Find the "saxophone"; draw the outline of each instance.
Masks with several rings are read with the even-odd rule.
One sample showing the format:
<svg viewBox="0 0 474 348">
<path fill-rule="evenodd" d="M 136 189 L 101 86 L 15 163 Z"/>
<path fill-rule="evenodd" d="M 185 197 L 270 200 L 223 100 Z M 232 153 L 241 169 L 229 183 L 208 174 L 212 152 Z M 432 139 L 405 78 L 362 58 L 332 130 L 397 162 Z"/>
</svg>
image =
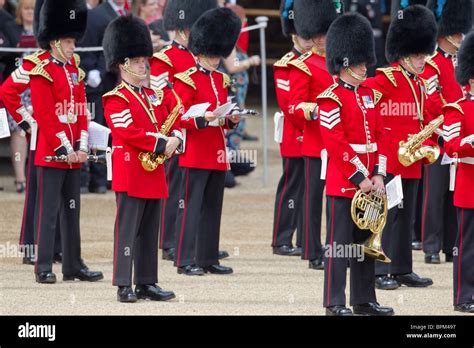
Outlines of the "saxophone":
<svg viewBox="0 0 474 348">
<path fill-rule="evenodd" d="M 157 169 L 159 165 L 162 165 L 167 158 L 165 154 L 157 154 L 153 152 L 141 152 L 138 157 L 141 162 L 143 168 L 147 171 L 151 172 Z M 179 116 L 182 105 L 181 99 L 180 98 L 173 89 L 171 89 L 172 93 L 173 93 L 177 103 L 165 121 L 162 125 L 159 132 L 161 135 L 168 136 L 169 133 L 173 125 Z"/>
<path fill-rule="evenodd" d="M 434 163 L 438 158 L 440 154 L 440 149 L 438 145 L 432 146 L 424 146 L 423 142 L 432 136 L 432 135 L 439 126 L 443 124 L 445 116 L 441 115 L 433 120 L 418 133 L 414 135 L 409 135 L 408 140 L 399 142 L 398 158 L 400 163 L 406 167 L 410 166 L 417 161 L 426 157 L 430 164 Z"/>
</svg>

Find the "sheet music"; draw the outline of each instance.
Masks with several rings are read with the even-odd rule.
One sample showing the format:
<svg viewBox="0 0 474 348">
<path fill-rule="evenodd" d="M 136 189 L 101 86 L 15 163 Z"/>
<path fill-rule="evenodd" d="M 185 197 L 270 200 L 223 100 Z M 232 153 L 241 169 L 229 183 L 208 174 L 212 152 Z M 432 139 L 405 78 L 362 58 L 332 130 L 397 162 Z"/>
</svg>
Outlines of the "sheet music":
<svg viewBox="0 0 474 348">
<path fill-rule="evenodd" d="M 229 115 L 232 110 L 236 105 L 236 103 L 231 103 L 229 102 L 218 107 L 212 112 L 217 115 L 218 119 L 220 117 L 224 117 L 227 115 Z"/>
<path fill-rule="evenodd" d="M 274 115 L 274 141 L 279 144 L 282 143 L 283 133 L 283 128 L 284 116 L 282 112 L 276 112 Z"/>
<path fill-rule="evenodd" d="M 200 116 L 204 116 L 205 113 L 208 109 L 211 104 L 207 102 L 207 103 L 196 104 L 190 107 L 186 113 L 181 117 L 182 120 L 186 120 L 190 118 L 195 118 Z"/>
<path fill-rule="evenodd" d="M 403 192 L 401 176 L 399 175 L 398 175 L 386 185 L 386 189 L 388 204 L 388 209 L 390 209 L 398 205 L 402 202 L 403 198 Z"/>
<path fill-rule="evenodd" d="M 38 130 L 38 126 L 36 121 L 31 124 L 31 132 L 30 145 L 30 149 L 31 151 L 35 151 L 36 149 L 37 138 Z"/>
<path fill-rule="evenodd" d="M 6 109 L 2 108 L 0 110 L 0 139 L 10 137 L 10 133 L 7 116 Z"/>
<path fill-rule="evenodd" d="M 111 132 L 109 128 L 103 126 L 93 121 L 91 121 L 89 125 L 89 148 L 104 151 L 107 149 L 108 144 L 108 140 L 110 132 Z"/>
</svg>

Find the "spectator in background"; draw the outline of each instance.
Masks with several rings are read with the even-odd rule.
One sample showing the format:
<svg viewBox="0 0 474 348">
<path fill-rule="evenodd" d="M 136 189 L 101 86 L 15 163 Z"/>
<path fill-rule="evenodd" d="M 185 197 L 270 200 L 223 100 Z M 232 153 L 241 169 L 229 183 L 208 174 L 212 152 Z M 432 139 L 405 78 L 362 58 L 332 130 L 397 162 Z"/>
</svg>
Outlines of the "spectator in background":
<svg viewBox="0 0 474 348">
<path fill-rule="evenodd" d="M 156 52 L 160 51 L 164 46 L 168 45 L 171 41 L 171 40 L 168 33 L 164 28 L 164 22 L 162 18 L 156 20 L 149 24 L 149 27 L 151 31 L 152 42 L 153 46 L 153 51 Z"/>
<path fill-rule="evenodd" d="M 7 0 L 0 0 L 0 47 L 12 47 L 12 46 L 5 30 L 6 25 L 14 19 L 11 11 L 10 4 L 5 1 Z M 0 82 L 6 79 L 8 75 L 8 71 L 5 71 L 6 67 L 8 65 L 8 61 L 12 57 L 6 53 L 0 53 Z"/>
<path fill-rule="evenodd" d="M 5 25 L 4 30 L 9 39 L 11 47 L 33 48 L 37 46 L 33 31 L 33 23 L 35 0 L 19 0 L 16 10 L 16 16 L 15 21 L 11 21 Z M 8 119 L 11 134 L 10 143 L 11 158 L 14 170 L 16 191 L 19 193 L 24 193 L 26 186 L 26 181 L 25 170 L 27 154 L 27 143 L 25 133 L 12 118 L 9 114 Z M 12 55 L 12 58 L 6 68 L 8 75 L 17 67 L 19 55 Z M 27 108 L 31 108 L 31 103 L 30 90 L 28 89 L 22 94 L 22 103 Z M 26 53 L 22 56 L 29 54 L 30 53 Z"/>
<path fill-rule="evenodd" d="M 132 0 L 132 13 L 144 20 L 148 24 L 149 24 L 157 19 L 158 9 L 159 9 L 158 0 Z"/>
<path fill-rule="evenodd" d="M 86 0 L 86 3 L 89 10 L 96 8 L 100 3 L 101 5 L 102 0 Z"/>
</svg>

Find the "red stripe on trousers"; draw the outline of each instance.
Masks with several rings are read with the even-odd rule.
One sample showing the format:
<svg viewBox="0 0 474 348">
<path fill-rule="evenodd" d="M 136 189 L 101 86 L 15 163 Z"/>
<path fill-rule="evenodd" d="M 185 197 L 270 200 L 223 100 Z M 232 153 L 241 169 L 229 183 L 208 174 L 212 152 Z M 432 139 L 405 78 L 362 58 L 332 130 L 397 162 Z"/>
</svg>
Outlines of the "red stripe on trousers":
<svg viewBox="0 0 474 348">
<path fill-rule="evenodd" d="M 279 224 L 280 219 L 281 207 L 284 195 L 285 195 L 287 187 L 288 175 L 288 164 L 289 160 L 285 157 L 285 178 L 284 185 L 280 199 L 279 206 L 278 204 L 277 218 L 275 224 L 273 243 L 274 244 L 275 244 L 277 237 L 277 232 Z"/>
<path fill-rule="evenodd" d="M 461 268 L 462 248 L 463 231 L 464 219 L 464 210 L 462 207 L 461 214 L 460 234 L 460 241 L 458 257 L 458 285 L 456 299 L 456 304 L 459 304 L 460 291 L 461 285 Z"/>
<path fill-rule="evenodd" d="M 116 217 L 115 236 L 114 256 L 113 267 L 113 277 L 112 282 L 115 283 L 115 279 L 116 273 L 115 275 L 116 267 L 117 256 L 118 248 L 118 236 L 119 224 L 119 220 L 118 216 L 120 205 L 120 195 L 121 194 L 117 193 L 117 204 Z"/>
<path fill-rule="evenodd" d="M 184 208 L 181 228 L 180 231 L 180 236 L 179 240 L 177 258 L 176 257 L 178 267 L 182 265 L 180 263 L 181 259 L 180 257 L 181 253 L 182 241 L 186 216 L 186 212 L 188 197 L 188 186 L 189 174 L 189 170 L 187 167 L 186 171 L 185 196 Z"/>
<path fill-rule="evenodd" d="M 162 250 L 163 246 L 163 242 L 165 231 L 165 219 L 166 205 L 167 201 L 169 198 L 168 196 L 168 199 L 164 199 L 163 202 L 161 216 L 161 225 L 160 244 L 159 246 Z M 169 164 L 166 176 L 168 189 L 169 188 L 170 176 L 171 164 Z"/>
<path fill-rule="evenodd" d="M 309 200 L 310 182 L 309 177 L 310 179 L 310 167 L 309 158 L 306 158 L 304 162 L 308 164 L 304 166 L 306 170 L 305 177 L 306 175 L 305 199 L 305 249 L 304 253 L 305 258 L 308 258 L 309 230 L 308 216 L 309 214 Z"/>
<path fill-rule="evenodd" d="M 39 203 L 38 225 L 37 241 L 36 245 L 40 245 L 41 227 L 42 208 L 43 204 L 43 181 L 44 169 L 40 167 L 39 193 L 39 197 L 40 205 Z M 35 269 L 35 273 L 37 273 L 38 266 L 39 252 L 39 248 L 37 248 L 36 253 Z"/>
<path fill-rule="evenodd" d="M 331 274 L 332 258 L 333 250 L 331 249 L 331 256 L 329 257 L 328 272 L 328 284 L 327 303 L 328 308 L 330 305 L 330 296 L 331 278 Z M 331 233 L 330 244 L 330 248 L 332 248 L 333 244 L 334 230 L 334 207 L 335 199 L 336 198 L 332 197 L 331 212 L 332 210 L 331 217 Z"/>
<path fill-rule="evenodd" d="M 27 177 L 25 195 L 24 208 L 23 212 L 22 223 L 20 239 L 20 245 L 23 245 L 24 241 L 25 229 L 26 218 L 27 212 L 28 198 L 28 194 L 30 186 L 30 182 L 31 168 L 32 164 L 28 163 Z M 32 152 L 30 149 L 29 154 L 28 161 L 32 161 Z"/>
<path fill-rule="evenodd" d="M 425 196 L 423 208 L 422 221 L 422 232 L 421 237 L 423 243 L 424 241 L 425 229 L 425 225 L 426 213 L 428 201 L 428 189 L 429 175 L 429 171 L 426 166 L 425 169 L 426 169 L 425 172 L 426 175 L 425 180 Z"/>
</svg>

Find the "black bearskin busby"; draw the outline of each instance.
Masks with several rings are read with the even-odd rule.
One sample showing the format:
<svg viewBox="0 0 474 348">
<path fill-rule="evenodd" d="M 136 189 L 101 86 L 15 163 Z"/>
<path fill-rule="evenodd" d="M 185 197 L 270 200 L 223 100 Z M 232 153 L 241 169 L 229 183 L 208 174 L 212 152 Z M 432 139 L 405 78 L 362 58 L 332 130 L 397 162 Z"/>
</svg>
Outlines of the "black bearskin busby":
<svg viewBox="0 0 474 348">
<path fill-rule="evenodd" d="M 472 0 L 429 0 L 427 6 L 434 14 L 438 22 L 438 37 L 444 37 L 459 33 L 467 34 L 472 29 Z"/>
<path fill-rule="evenodd" d="M 339 13 L 342 13 L 342 2 L 330 0 L 294 0 L 293 10 L 294 18 L 294 25 L 297 35 L 307 40 L 322 35 L 326 34 L 332 22 L 338 17 Z"/>
<path fill-rule="evenodd" d="M 123 64 L 126 58 L 143 57 L 149 57 L 153 55 L 153 47 L 149 29 L 145 22 L 141 19 L 133 15 L 128 15 L 119 17 L 110 22 L 105 31 L 102 44 L 104 49 L 104 54 L 107 68 L 110 72 L 116 70 L 118 64 Z"/>
<path fill-rule="evenodd" d="M 240 35 L 242 23 L 239 17 L 231 10 L 227 8 L 217 8 L 206 12 L 198 19 L 191 29 L 189 40 L 189 48 L 192 53 L 196 55 L 202 55 L 210 57 L 228 57 L 232 52 Z"/>
<path fill-rule="evenodd" d="M 294 25 L 293 14 L 293 10 L 294 0 L 281 0 L 280 9 L 280 14 L 282 29 L 282 31 L 285 37 L 288 37 L 296 33 Z"/>
<path fill-rule="evenodd" d="M 50 49 L 49 42 L 53 40 L 64 38 L 73 38 L 80 42 L 86 29 L 87 23 L 87 8 L 85 0 L 45 0 L 39 11 L 37 30 L 37 39 L 39 46 L 43 49 Z"/>
<path fill-rule="evenodd" d="M 392 19 L 396 17 L 398 15 L 398 11 L 404 10 L 406 8 L 412 5 L 426 5 L 427 1 L 428 0 L 392 0 L 391 9 L 391 17 Z"/>
<path fill-rule="evenodd" d="M 372 28 L 368 19 L 357 13 L 346 13 L 335 20 L 329 29 L 326 39 L 326 62 L 330 75 L 337 75 L 343 68 L 364 63 L 368 66 L 374 65 L 376 62 L 374 37 Z"/>
<path fill-rule="evenodd" d="M 391 63 L 395 62 L 402 58 L 412 55 L 419 54 L 425 54 L 429 55 L 433 54 L 436 46 L 437 30 L 436 20 L 432 12 L 425 7 L 420 5 L 414 5 L 406 8 L 396 17 L 392 19 L 388 32 L 386 42 L 386 54 L 387 60 Z"/>
<path fill-rule="evenodd" d="M 457 55 L 458 60 L 458 64 L 456 68 L 455 73 L 456 79 L 461 86 L 465 86 L 469 84 L 469 79 L 474 79 L 474 32 L 472 32 L 466 36 Z"/>
<path fill-rule="evenodd" d="M 39 19 L 40 11 L 42 6 L 44 2 L 44 0 L 36 0 L 35 3 L 34 13 L 33 28 L 34 35 L 36 36 L 38 35 Z"/>
<path fill-rule="evenodd" d="M 190 29 L 202 14 L 208 10 L 213 9 L 218 7 L 217 0 L 169 0 L 166 6 L 163 17 L 164 17 L 164 28 L 169 31 Z"/>
</svg>

